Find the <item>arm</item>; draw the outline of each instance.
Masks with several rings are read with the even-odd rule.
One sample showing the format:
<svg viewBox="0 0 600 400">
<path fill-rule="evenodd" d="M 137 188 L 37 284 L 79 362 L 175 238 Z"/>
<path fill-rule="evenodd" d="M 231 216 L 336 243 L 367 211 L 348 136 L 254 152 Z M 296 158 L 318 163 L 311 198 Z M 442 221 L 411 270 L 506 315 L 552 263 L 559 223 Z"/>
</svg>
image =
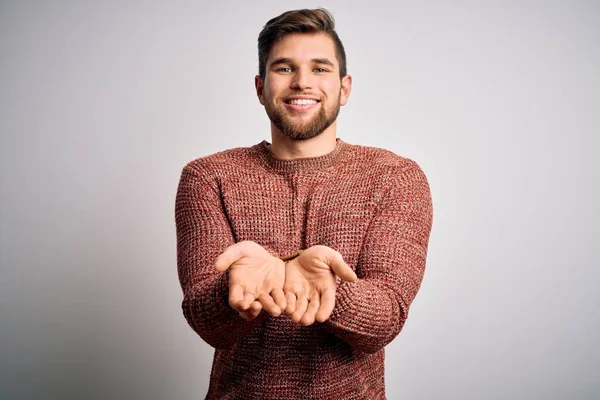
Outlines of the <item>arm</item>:
<svg viewBox="0 0 600 400">
<path fill-rule="evenodd" d="M 212 267 L 218 256 L 235 242 L 224 211 L 218 189 L 215 182 L 187 165 L 182 172 L 176 197 L 175 213 L 177 236 L 177 261 L 179 278 L 184 296 L 182 304 L 183 313 L 190 326 L 210 345 L 216 348 L 225 348 L 233 345 L 263 319 L 263 314 L 251 321 L 246 321 L 234 310 L 229 305 L 229 271 L 219 272 Z"/>
<path fill-rule="evenodd" d="M 363 243 L 356 270 L 359 280 L 355 282 L 342 282 L 338 287 L 336 295 L 336 304 L 330 318 L 323 324 L 328 330 L 357 349 L 369 353 L 374 353 L 393 340 L 399 333 L 406 320 L 410 305 L 416 295 L 421 283 L 425 267 L 427 250 L 432 221 L 432 204 L 430 191 L 426 177 L 420 168 L 415 164 L 410 169 L 403 171 L 387 192 L 376 214 L 369 227 Z"/>
</svg>

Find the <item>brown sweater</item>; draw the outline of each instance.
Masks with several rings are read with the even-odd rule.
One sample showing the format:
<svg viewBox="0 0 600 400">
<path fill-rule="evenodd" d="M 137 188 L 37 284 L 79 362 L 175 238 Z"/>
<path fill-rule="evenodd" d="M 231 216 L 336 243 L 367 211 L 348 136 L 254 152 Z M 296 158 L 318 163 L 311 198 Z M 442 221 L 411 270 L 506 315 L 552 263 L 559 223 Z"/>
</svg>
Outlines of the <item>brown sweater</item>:
<svg viewBox="0 0 600 400">
<path fill-rule="evenodd" d="M 324 156 L 291 160 L 275 159 L 265 141 L 252 147 L 231 149 L 195 160 L 184 167 L 177 194 L 175 211 L 177 231 L 178 271 L 184 295 L 183 312 L 189 324 L 215 351 L 207 399 L 385 399 L 384 372 L 384 346 L 397 336 L 405 322 L 410 305 L 418 291 L 423 276 L 432 221 L 432 204 L 427 178 L 415 162 L 382 149 L 348 144 L 338 138 L 335 150 Z M 244 240 L 255 241 L 276 256 L 317 245 L 326 245 L 338 251 L 358 275 L 358 282 L 339 284 L 335 309 L 327 322 L 305 326 L 293 324 L 288 316 L 272 317 L 263 312 L 253 321 L 247 322 L 228 306 L 228 274 L 216 272 L 212 266 L 216 257 L 232 244 Z"/>
</svg>

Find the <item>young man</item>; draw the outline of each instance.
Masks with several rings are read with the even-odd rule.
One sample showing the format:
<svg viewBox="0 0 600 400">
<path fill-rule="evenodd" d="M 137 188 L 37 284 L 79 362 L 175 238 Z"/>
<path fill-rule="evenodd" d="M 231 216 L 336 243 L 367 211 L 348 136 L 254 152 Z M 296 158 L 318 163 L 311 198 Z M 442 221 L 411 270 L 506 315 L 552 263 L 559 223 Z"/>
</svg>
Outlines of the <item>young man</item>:
<svg viewBox="0 0 600 400">
<path fill-rule="evenodd" d="M 259 75 L 254 78 L 258 97 L 271 121 L 271 143 L 265 141 L 251 147 L 232 149 L 191 161 L 183 170 L 176 199 L 176 215 L 179 277 L 184 293 L 183 312 L 191 327 L 215 350 L 208 399 L 384 399 L 384 347 L 400 332 L 423 277 L 432 218 L 432 204 L 426 176 L 415 162 L 382 149 L 348 144 L 336 137 L 336 118 L 341 107 L 349 100 L 352 80 L 346 72 L 346 56 L 329 13 L 321 9 L 289 11 L 269 21 L 259 35 Z"/>
</svg>

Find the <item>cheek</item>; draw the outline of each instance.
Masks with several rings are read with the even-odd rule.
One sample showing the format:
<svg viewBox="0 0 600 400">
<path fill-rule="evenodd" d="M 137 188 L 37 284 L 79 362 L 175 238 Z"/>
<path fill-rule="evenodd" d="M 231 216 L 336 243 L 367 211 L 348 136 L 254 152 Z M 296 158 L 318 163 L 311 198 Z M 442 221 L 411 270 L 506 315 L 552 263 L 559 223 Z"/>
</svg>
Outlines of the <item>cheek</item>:
<svg viewBox="0 0 600 400">
<path fill-rule="evenodd" d="M 264 92 L 265 98 L 272 102 L 276 102 L 281 95 L 281 91 L 276 87 L 270 86 L 266 87 Z"/>
<path fill-rule="evenodd" d="M 322 88 L 330 97 L 333 93 L 335 96 L 336 99 L 338 97 L 336 96 L 340 93 L 341 89 L 341 85 L 339 81 L 340 80 L 327 80 L 322 82 Z"/>
<path fill-rule="evenodd" d="M 264 94 L 270 98 L 276 98 L 282 95 L 286 87 L 284 82 L 280 80 L 274 79 L 268 79 L 265 84 L 264 90 Z"/>
</svg>

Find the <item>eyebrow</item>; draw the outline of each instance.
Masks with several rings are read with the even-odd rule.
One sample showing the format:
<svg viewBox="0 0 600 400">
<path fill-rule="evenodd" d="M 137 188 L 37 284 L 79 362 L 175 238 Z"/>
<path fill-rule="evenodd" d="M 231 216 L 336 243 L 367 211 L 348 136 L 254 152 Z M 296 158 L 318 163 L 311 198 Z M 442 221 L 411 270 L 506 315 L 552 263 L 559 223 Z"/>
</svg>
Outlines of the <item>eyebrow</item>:
<svg viewBox="0 0 600 400">
<path fill-rule="evenodd" d="M 328 66 L 334 67 L 335 65 L 329 59 L 325 58 L 316 58 L 311 60 L 313 62 L 319 64 L 330 65 Z"/>
<path fill-rule="evenodd" d="M 280 64 L 293 64 L 293 60 L 290 58 L 285 57 L 281 57 L 272 61 L 270 65 L 272 66 Z M 336 67 L 335 66 L 329 59 L 325 58 L 314 58 L 310 60 L 314 63 L 328 65 L 332 67 Z"/>
</svg>

